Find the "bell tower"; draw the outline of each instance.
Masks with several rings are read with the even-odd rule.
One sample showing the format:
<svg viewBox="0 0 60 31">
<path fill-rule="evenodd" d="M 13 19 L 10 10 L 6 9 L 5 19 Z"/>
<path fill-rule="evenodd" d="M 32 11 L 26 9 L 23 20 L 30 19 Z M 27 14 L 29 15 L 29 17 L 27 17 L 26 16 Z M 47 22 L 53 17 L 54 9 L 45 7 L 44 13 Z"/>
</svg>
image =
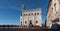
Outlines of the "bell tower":
<svg viewBox="0 0 60 31">
<path fill-rule="evenodd" d="M 25 8 L 24 4 L 24 0 L 22 0 L 22 11 L 23 23 L 22 23 L 24 27 L 24 11 L 25 10 L 24 6 Z"/>
</svg>

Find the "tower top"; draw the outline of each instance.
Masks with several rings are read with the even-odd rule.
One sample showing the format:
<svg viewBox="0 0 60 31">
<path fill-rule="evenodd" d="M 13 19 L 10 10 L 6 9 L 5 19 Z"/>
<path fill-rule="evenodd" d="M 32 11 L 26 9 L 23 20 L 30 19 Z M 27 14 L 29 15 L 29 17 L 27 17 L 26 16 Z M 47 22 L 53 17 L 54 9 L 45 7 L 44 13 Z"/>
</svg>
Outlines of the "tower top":
<svg viewBox="0 0 60 31">
<path fill-rule="evenodd" d="M 22 10 L 26 10 L 25 9 L 24 7 L 25 7 L 23 3 L 22 6 Z"/>
<path fill-rule="evenodd" d="M 22 10 L 25 10 L 24 6 L 25 8 L 24 4 L 24 0 L 22 0 Z"/>
</svg>

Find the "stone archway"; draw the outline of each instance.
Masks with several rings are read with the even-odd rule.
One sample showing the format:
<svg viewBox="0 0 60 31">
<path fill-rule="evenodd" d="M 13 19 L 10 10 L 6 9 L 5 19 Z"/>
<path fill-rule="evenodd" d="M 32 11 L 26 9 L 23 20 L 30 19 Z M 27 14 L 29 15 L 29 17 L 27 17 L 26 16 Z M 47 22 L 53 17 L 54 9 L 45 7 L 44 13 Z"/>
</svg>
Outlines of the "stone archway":
<svg viewBox="0 0 60 31">
<path fill-rule="evenodd" d="M 32 21 L 33 20 L 29 20 L 29 26 L 32 27 L 33 26 Z"/>
</svg>

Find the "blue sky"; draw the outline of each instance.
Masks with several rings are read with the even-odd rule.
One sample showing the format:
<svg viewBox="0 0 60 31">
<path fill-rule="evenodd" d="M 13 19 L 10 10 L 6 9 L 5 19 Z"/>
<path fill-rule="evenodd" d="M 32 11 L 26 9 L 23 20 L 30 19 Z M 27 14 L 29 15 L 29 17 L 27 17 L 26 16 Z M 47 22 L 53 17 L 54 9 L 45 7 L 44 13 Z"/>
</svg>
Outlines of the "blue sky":
<svg viewBox="0 0 60 31">
<path fill-rule="evenodd" d="M 22 12 L 21 11 L 22 9 L 21 8 L 22 0 L 0 0 L 0 25 L 19 25 L 20 24 L 20 20 L 19 16 Z M 48 3 L 48 0 L 24 0 L 25 8 L 26 9 L 41 8 L 42 8 L 42 21 L 45 22 L 46 16 L 47 7 Z"/>
</svg>

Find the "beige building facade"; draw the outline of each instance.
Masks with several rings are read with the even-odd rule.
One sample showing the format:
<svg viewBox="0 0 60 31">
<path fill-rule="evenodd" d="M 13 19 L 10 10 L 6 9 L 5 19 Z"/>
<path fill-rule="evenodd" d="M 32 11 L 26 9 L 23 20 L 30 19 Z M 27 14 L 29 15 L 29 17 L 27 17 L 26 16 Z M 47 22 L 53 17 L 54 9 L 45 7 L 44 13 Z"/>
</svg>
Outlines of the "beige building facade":
<svg viewBox="0 0 60 31">
<path fill-rule="evenodd" d="M 24 16 L 25 17 L 20 16 L 20 24 L 26 26 L 28 26 L 31 22 L 34 26 L 38 25 L 36 26 L 42 26 L 42 20 L 41 13 L 41 9 L 33 9 L 31 10 L 25 10 L 24 12 Z M 23 20 L 24 17 L 24 21 Z"/>
<path fill-rule="evenodd" d="M 38 26 L 42 27 L 42 16 L 41 11 L 42 13 L 41 8 L 33 9 L 25 10 L 23 6 L 25 5 L 22 5 L 22 15 L 20 17 L 20 25 L 25 26 L 33 25 L 34 26 Z"/>
<path fill-rule="evenodd" d="M 60 0 L 49 0 L 48 8 L 46 18 L 46 26 L 49 28 L 51 28 L 52 25 L 56 23 L 60 25 Z"/>
</svg>

